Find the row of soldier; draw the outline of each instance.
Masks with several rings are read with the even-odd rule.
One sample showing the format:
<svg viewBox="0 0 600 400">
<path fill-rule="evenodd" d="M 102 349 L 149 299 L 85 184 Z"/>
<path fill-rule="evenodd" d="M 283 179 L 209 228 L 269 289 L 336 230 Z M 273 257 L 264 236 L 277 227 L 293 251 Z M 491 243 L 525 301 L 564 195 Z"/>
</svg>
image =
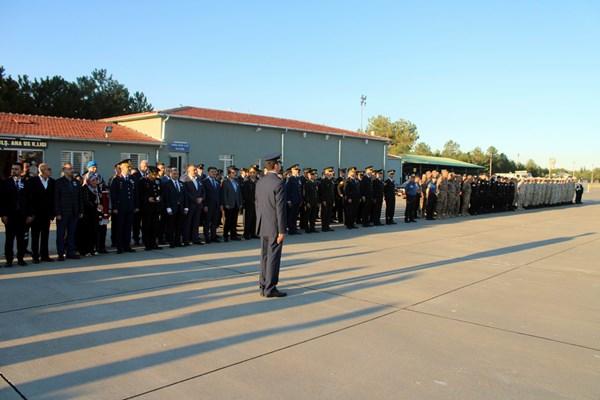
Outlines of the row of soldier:
<svg viewBox="0 0 600 400">
<path fill-rule="evenodd" d="M 35 176 L 21 163 L 12 164 L 11 177 L 0 184 L 0 214 L 6 227 L 5 256 L 9 267 L 13 261 L 13 244 L 16 239 L 18 263 L 23 266 L 31 229 L 31 254 L 34 263 L 53 261 L 48 252 L 49 223 L 56 218 L 58 260 L 106 252 L 107 226 L 111 222 L 111 241 L 118 253 L 134 251 L 132 245 L 143 243 L 146 250 L 160 249 L 164 243 L 172 247 L 218 242 L 217 228 L 222 227 L 222 240 L 241 240 L 237 227 L 239 214 L 243 214 L 243 237 L 248 240 L 256 237 L 255 185 L 261 174 L 256 164 L 240 171 L 232 165 L 224 173 L 213 166 L 204 171 L 204 165 L 189 165 L 182 177 L 176 168 L 169 168 L 159 162 L 156 167 L 149 166 L 147 161 L 141 161 L 138 168 L 132 168 L 130 160 L 124 160 L 115 165 L 115 174 L 105 181 L 98 171 L 98 165 L 93 160 L 87 164 L 87 172 L 79 177 L 69 163 L 63 165 L 61 177 L 53 181 L 51 167 L 41 163 Z M 393 170 L 387 171 L 387 178 L 383 180 L 383 170 L 377 170 L 370 166 L 361 171 L 354 167 L 339 170 L 336 178 L 333 167 L 324 168 L 321 174 L 313 168 L 305 168 L 303 175 L 299 165 L 293 165 L 283 173 L 287 207 L 287 232 L 291 234 L 318 232 L 316 224 L 320 218 L 322 232 L 331 231 L 331 222 L 343 223 L 348 229 L 381 225 L 381 214 L 385 200 L 385 224 L 394 224 L 396 193 Z M 528 179 L 519 181 L 496 177 L 459 175 L 443 170 L 428 172 L 421 177 L 412 176 L 404 187 L 406 199 L 405 222 L 415 222 L 417 217 L 442 218 L 464 214 L 474 214 L 571 202 L 575 191 L 577 202 L 581 201 L 582 185 L 563 180 Z"/>
<path fill-rule="evenodd" d="M 412 175 L 405 187 L 405 195 L 407 199 L 407 204 L 405 215 L 405 222 L 413 222 L 419 215 L 428 219 L 455 217 L 461 215 L 473 215 L 504 211 L 513 211 L 519 208 L 543 207 L 576 203 L 581 203 L 581 199 L 584 189 L 582 183 L 571 179 L 525 178 L 518 179 L 499 176 L 490 176 L 483 174 L 476 176 L 455 174 L 446 170 L 439 171 L 428 171 L 420 177 Z"/>
</svg>

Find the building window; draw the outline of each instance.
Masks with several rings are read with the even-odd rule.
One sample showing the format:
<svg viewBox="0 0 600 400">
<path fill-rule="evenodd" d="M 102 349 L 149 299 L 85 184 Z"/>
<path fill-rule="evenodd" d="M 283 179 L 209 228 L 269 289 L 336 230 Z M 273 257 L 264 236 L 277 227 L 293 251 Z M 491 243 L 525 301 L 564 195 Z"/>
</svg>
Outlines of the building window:
<svg viewBox="0 0 600 400">
<path fill-rule="evenodd" d="M 232 154 L 228 155 L 219 155 L 219 161 L 223 162 L 223 170 L 226 171 L 226 169 L 234 164 L 234 155 Z"/>
<path fill-rule="evenodd" d="M 70 163 L 72 164 L 73 170 L 76 173 L 82 174 L 86 172 L 87 163 L 93 160 L 93 151 L 61 151 L 61 164 Z"/>
<path fill-rule="evenodd" d="M 148 160 L 148 153 L 121 153 L 121 160 L 130 159 L 131 159 L 131 164 L 134 168 L 138 168 L 139 164 L 140 161 L 144 160 Z"/>
</svg>

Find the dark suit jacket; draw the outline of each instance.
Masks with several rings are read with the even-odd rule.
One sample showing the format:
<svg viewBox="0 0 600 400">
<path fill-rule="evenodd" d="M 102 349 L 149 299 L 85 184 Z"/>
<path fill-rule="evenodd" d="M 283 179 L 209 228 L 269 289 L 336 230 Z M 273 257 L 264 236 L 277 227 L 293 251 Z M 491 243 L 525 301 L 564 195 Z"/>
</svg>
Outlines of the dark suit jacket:
<svg viewBox="0 0 600 400">
<path fill-rule="evenodd" d="M 80 183 L 74 179 L 69 180 L 63 176 L 55 181 L 55 197 L 54 201 L 55 211 L 55 215 L 60 215 L 64 217 L 78 217 L 82 211 L 83 207 L 80 187 L 81 187 Z"/>
<path fill-rule="evenodd" d="M 188 178 L 183 184 L 185 194 L 187 198 L 187 203 L 190 207 L 200 207 L 204 204 L 198 204 L 196 199 L 202 198 L 204 202 L 205 195 L 205 191 L 204 186 L 199 177 L 196 181 L 198 186 L 197 190 L 192 179 Z"/>
<path fill-rule="evenodd" d="M 33 200 L 30 204 L 31 213 L 35 218 L 42 219 L 50 219 L 54 217 L 55 213 L 54 197 L 55 195 L 55 180 L 49 177 L 47 188 L 44 187 L 39 177 L 34 177 L 26 181 L 25 186 L 28 192 L 28 196 Z"/>
<path fill-rule="evenodd" d="M 287 201 L 291 201 L 294 204 L 299 204 L 303 202 L 302 193 L 302 182 L 299 177 L 289 176 L 285 184 L 285 189 L 286 197 Z"/>
<path fill-rule="evenodd" d="M 366 198 L 367 199 L 371 199 L 373 196 L 373 186 L 371 178 L 369 177 L 365 174 L 360 181 L 359 187 L 360 189 L 360 195 Z"/>
<path fill-rule="evenodd" d="M 273 238 L 280 234 L 286 233 L 286 223 L 287 219 L 286 210 L 286 201 L 283 181 L 274 173 L 269 172 L 256 183 L 256 190 L 255 195 L 256 205 L 257 225 L 256 232 L 259 236 Z"/>
<path fill-rule="evenodd" d="M 22 189 L 17 191 L 17 188 L 12 177 L 10 177 L 0 183 L 1 190 L 0 193 L 0 216 L 10 216 L 14 215 L 18 212 L 22 215 L 28 216 L 31 215 L 30 207 L 30 197 L 27 192 L 25 180 L 21 179 Z"/>
<path fill-rule="evenodd" d="M 175 183 L 170 179 L 164 181 L 161 185 L 161 190 L 163 198 L 163 204 L 165 209 L 170 208 L 172 209 L 173 213 L 183 212 L 183 208 L 187 208 L 187 201 L 184 188 L 182 182 L 176 181 L 180 188 L 179 192 L 176 188 Z"/>
<path fill-rule="evenodd" d="M 236 180 L 237 186 L 237 191 L 235 190 L 232 182 L 228 178 L 224 180 L 221 189 L 221 204 L 226 208 L 237 208 L 241 207 L 242 203 L 242 189 L 238 179 Z"/>
<path fill-rule="evenodd" d="M 131 176 L 127 179 L 120 175 L 118 175 L 113 178 L 110 187 L 111 204 L 113 210 L 117 210 L 121 213 L 132 213 L 134 209 L 139 208 L 139 200 L 137 191 L 138 187 L 137 178 Z"/>
<path fill-rule="evenodd" d="M 207 178 L 201 182 L 204 184 L 205 194 L 205 200 L 204 204 L 210 208 L 218 208 L 221 202 L 220 197 L 220 184 L 218 181 L 214 180 L 217 184 L 213 185 L 210 178 Z"/>
<path fill-rule="evenodd" d="M 333 180 L 328 178 L 323 178 L 320 183 L 318 187 L 318 191 L 321 202 L 327 202 L 329 207 L 332 205 L 335 199 L 335 184 Z"/>
</svg>

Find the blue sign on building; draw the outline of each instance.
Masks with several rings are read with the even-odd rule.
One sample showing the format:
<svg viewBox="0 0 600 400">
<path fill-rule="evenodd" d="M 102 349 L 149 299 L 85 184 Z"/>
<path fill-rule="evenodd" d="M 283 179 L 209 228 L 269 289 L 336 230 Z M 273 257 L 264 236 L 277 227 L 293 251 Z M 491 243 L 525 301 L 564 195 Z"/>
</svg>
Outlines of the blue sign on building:
<svg viewBox="0 0 600 400">
<path fill-rule="evenodd" d="M 190 146 L 188 142 L 182 141 L 174 141 L 170 143 L 169 142 L 168 148 L 169 146 L 169 150 L 177 152 L 189 152 Z"/>
</svg>

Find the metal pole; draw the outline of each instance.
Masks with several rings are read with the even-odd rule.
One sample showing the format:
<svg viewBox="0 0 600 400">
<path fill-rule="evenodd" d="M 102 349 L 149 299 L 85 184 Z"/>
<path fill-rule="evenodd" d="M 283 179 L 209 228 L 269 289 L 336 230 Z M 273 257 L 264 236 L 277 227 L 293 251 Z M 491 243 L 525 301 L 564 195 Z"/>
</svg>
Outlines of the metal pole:
<svg viewBox="0 0 600 400">
<path fill-rule="evenodd" d="M 281 161 L 282 165 L 285 165 L 285 159 L 284 155 L 285 147 L 285 133 L 287 132 L 287 128 L 281 135 Z"/>
<path fill-rule="evenodd" d="M 343 137 L 341 137 L 338 142 L 338 174 L 341 167 L 342 155 L 342 141 Z"/>
<path fill-rule="evenodd" d="M 592 165 L 591 174 L 591 179 L 589 183 L 588 184 L 588 193 L 592 192 L 591 191 L 591 186 L 593 185 L 594 179 L 594 165 Z"/>
</svg>

